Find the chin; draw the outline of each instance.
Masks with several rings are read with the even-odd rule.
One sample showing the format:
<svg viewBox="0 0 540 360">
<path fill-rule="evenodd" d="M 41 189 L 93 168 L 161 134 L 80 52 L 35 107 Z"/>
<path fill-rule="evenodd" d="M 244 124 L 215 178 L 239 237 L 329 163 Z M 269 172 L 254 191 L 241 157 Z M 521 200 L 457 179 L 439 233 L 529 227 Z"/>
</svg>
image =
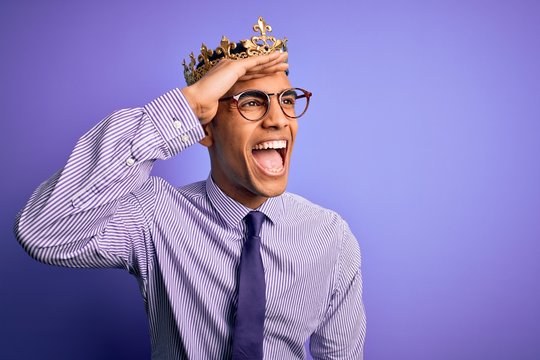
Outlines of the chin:
<svg viewBox="0 0 540 360">
<path fill-rule="evenodd" d="M 276 178 L 270 179 L 258 179 L 252 182 L 253 193 L 259 196 L 265 197 L 269 198 L 278 196 L 282 194 L 286 191 L 287 183 L 287 179 L 285 174 L 281 178 L 277 179 Z"/>
<path fill-rule="evenodd" d="M 265 189 L 265 191 L 261 191 L 260 194 L 262 196 L 269 198 L 278 196 L 282 194 L 286 191 L 286 187 L 279 187 L 281 188 L 271 189 Z"/>
</svg>

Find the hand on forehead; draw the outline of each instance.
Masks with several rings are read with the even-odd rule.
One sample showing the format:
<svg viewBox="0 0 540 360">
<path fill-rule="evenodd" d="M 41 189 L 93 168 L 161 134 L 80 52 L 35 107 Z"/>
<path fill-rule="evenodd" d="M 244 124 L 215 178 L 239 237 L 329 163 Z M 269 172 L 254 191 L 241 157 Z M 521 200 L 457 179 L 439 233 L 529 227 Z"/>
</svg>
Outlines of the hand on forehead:
<svg viewBox="0 0 540 360">
<path fill-rule="evenodd" d="M 184 74 L 188 87 L 182 90 L 192 108 L 202 124 L 206 124 L 214 117 L 218 107 L 219 99 L 245 84 L 253 81 L 258 84 L 257 80 L 272 76 L 276 81 L 263 82 L 267 85 L 271 83 L 277 86 L 289 83 L 284 73 L 288 71 L 286 39 L 279 40 L 267 34 L 273 29 L 260 17 L 253 30 L 261 34 L 258 36 L 254 36 L 246 40 L 242 40 L 238 43 L 232 43 L 224 36 L 219 45 L 214 51 L 202 44 L 201 53 L 198 57 L 200 63 L 196 65 L 196 59 L 193 53 L 190 54 L 190 60 L 189 64 L 184 61 Z M 279 76 L 280 71 L 283 75 Z"/>
</svg>

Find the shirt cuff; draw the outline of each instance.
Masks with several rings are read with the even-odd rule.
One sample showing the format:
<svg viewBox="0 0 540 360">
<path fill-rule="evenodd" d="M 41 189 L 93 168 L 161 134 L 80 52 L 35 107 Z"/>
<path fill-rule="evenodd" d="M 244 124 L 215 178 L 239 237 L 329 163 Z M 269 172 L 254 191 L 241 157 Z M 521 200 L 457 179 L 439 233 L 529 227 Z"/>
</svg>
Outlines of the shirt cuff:
<svg viewBox="0 0 540 360">
<path fill-rule="evenodd" d="M 155 127 L 168 146 L 169 156 L 174 155 L 204 138 L 205 134 L 200 122 L 192 110 L 180 89 L 176 88 L 152 101 L 144 107 L 152 122 Z"/>
</svg>

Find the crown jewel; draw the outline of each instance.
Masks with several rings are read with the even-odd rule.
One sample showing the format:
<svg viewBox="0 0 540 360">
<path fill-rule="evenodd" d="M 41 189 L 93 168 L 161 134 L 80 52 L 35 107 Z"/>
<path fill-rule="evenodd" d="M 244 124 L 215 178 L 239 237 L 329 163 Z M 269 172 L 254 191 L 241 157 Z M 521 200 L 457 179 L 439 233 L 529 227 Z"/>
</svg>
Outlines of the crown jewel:
<svg viewBox="0 0 540 360">
<path fill-rule="evenodd" d="M 252 29 L 260 34 L 251 37 L 250 39 L 242 40 L 238 43 L 231 43 L 227 37 L 223 36 L 219 45 L 215 50 L 209 49 L 203 43 L 201 47 L 201 52 L 196 59 L 193 51 L 189 56 L 189 64 L 183 61 L 185 79 L 188 85 L 192 85 L 205 75 L 207 72 L 221 60 L 225 58 L 233 60 L 269 54 L 278 51 L 287 52 L 286 44 L 288 40 L 285 38 L 281 40 L 267 34 L 272 31 L 272 27 L 266 23 L 262 17 L 259 17 L 257 22 Z"/>
</svg>

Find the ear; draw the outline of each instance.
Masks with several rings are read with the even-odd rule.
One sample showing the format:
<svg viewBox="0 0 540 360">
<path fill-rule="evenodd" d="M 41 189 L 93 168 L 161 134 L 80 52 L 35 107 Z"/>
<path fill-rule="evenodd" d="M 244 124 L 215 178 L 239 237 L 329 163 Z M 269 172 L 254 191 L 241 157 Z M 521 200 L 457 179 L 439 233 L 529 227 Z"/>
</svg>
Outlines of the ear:
<svg viewBox="0 0 540 360">
<path fill-rule="evenodd" d="M 205 124 L 202 126 L 206 136 L 199 141 L 200 144 L 204 146 L 210 148 L 213 144 L 213 132 L 212 134 L 213 129 L 212 125 L 212 121 L 208 122 L 210 123 Z"/>
</svg>

